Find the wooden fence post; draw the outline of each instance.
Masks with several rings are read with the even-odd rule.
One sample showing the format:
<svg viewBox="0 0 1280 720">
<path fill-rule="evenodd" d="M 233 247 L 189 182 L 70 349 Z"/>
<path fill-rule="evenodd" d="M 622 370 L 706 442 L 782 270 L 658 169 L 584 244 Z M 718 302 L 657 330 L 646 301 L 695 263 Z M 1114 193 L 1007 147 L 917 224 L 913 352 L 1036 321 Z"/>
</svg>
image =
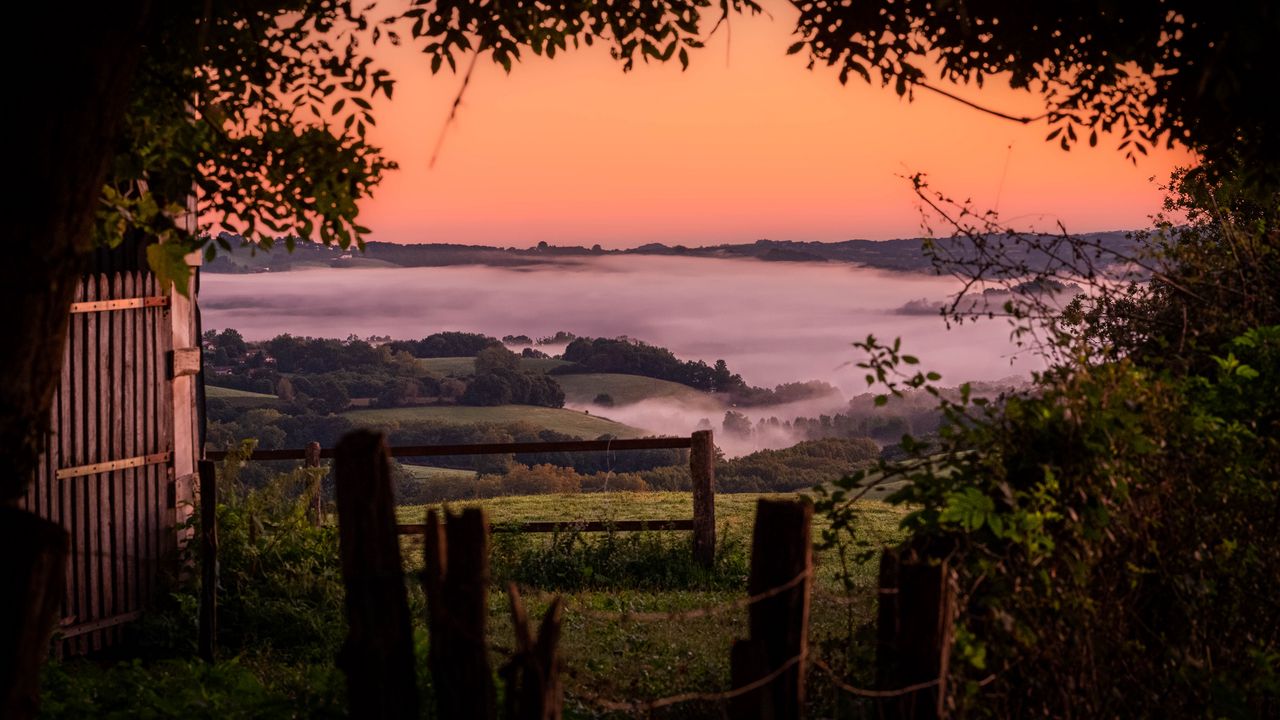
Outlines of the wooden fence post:
<svg viewBox="0 0 1280 720">
<path fill-rule="evenodd" d="M 558 595 L 547 608 L 536 639 L 530 630 L 527 612 L 515 583 L 509 583 L 508 589 L 515 639 L 515 654 L 502 670 L 506 686 L 504 712 L 505 720 L 561 720 L 563 709 L 563 686 L 560 678 L 561 662 L 558 645 L 561 632 L 563 612 L 562 598 Z"/>
<path fill-rule="evenodd" d="M 716 539 L 715 516 L 715 449 L 712 430 L 695 431 L 691 437 L 690 461 L 693 501 L 693 554 L 696 561 L 704 567 L 711 567 L 714 563 Z"/>
<path fill-rule="evenodd" d="M 914 550 L 902 547 L 885 550 L 882 555 L 880 574 L 877 661 L 877 683 L 881 689 L 894 690 L 939 679 L 936 685 L 903 695 L 884 699 L 881 704 L 881 717 L 917 720 L 936 720 L 945 716 L 946 680 L 952 639 L 954 591 L 946 561 L 933 560 Z"/>
<path fill-rule="evenodd" d="M 23 720 L 36 717 L 39 703 L 40 675 L 65 589 L 67 563 L 70 540 L 68 533 L 59 525 L 17 508 L 0 507 L 0 572 L 0 667 L 0 716 Z"/>
<path fill-rule="evenodd" d="M 804 500 L 791 501 L 759 499 L 752 540 L 751 570 L 747 592 L 752 596 L 776 592 L 753 603 L 749 609 L 749 639 L 736 641 L 731 653 L 731 674 L 733 686 L 738 689 L 766 677 L 791 663 L 778 677 L 760 688 L 734 698 L 730 706 L 731 715 L 736 718 L 769 718 L 787 720 L 802 717 L 805 698 L 805 669 L 812 574 L 812 505 Z"/>
<path fill-rule="evenodd" d="M 322 526 L 324 522 L 324 517 L 322 493 L 322 480 L 318 472 L 316 473 L 313 482 L 313 505 L 311 509 L 312 521 L 316 527 Z M 319 468 L 321 445 L 315 441 L 310 441 L 305 448 L 305 468 Z"/>
<path fill-rule="evenodd" d="M 349 711 L 353 718 L 417 718 L 419 705 L 410 622 L 386 445 L 382 434 L 360 429 L 344 436 L 336 448 L 334 465 L 338 506 L 340 552 L 349 632 L 337 662 L 347 677 Z"/>
<path fill-rule="evenodd" d="M 483 508 L 467 508 L 460 515 L 450 515 L 445 523 L 435 509 L 428 512 L 424 547 L 425 565 L 422 579 L 428 602 L 429 658 L 439 717 L 463 720 L 492 720 L 496 715 L 496 694 L 488 658 L 487 630 L 488 544 L 488 524 Z"/>
<path fill-rule="evenodd" d="M 214 461 L 200 460 L 198 466 L 200 501 L 200 513 L 201 591 L 198 623 L 198 649 L 200 657 L 207 662 L 215 661 L 217 646 L 217 598 L 218 564 L 217 503 L 216 468 Z"/>
</svg>

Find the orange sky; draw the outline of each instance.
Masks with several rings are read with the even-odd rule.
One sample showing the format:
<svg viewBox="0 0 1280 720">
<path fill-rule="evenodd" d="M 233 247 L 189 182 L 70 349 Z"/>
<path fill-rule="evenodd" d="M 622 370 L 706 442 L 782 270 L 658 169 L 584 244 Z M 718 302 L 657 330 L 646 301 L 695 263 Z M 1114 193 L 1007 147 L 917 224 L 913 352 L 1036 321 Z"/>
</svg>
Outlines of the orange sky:
<svg viewBox="0 0 1280 720">
<path fill-rule="evenodd" d="M 853 79 L 843 88 L 828 69 L 807 70 L 802 56 L 785 56 L 793 23 L 789 7 L 773 8 L 774 19 L 735 17 L 728 63 L 724 27 L 683 73 L 677 64 L 640 66 L 626 75 L 600 46 L 548 60 L 530 56 L 509 75 L 482 58 L 434 169 L 427 165 L 461 77 L 428 74 L 426 56 L 406 48 L 379 47 L 378 56 L 398 78 L 394 100 L 377 106 L 378 125 L 371 138 L 402 165 L 362 207 L 361 223 L 374 229 L 371 240 L 528 246 L 538 242 L 626 247 L 649 242 L 704 244 L 772 239 L 809 240 L 878 239 L 920 236 L 920 218 L 909 183 L 898 176 L 926 171 L 936 188 L 988 207 L 996 205 L 1006 219 L 1046 226 L 1060 218 L 1072 232 L 1142 227 L 1158 208 L 1161 184 L 1171 169 L 1190 160 L 1186 151 L 1157 151 L 1134 167 L 1115 150 L 1117 139 L 1102 137 L 1096 149 L 1081 146 L 1067 152 L 1043 140 L 1048 128 L 1042 123 L 1024 126 L 992 117 L 923 91 L 909 104 L 888 90 Z M 991 86 L 956 90 L 966 97 L 1006 112 L 1036 114 L 1044 111 L 1033 96 Z"/>
</svg>

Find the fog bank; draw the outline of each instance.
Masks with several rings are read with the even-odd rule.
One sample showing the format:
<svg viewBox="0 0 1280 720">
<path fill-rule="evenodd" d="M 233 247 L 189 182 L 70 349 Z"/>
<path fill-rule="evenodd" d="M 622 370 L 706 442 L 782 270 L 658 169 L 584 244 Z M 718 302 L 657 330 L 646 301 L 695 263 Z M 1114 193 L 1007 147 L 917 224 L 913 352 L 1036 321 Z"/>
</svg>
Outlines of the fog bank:
<svg viewBox="0 0 1280 720">
<path fill-rule="evenodd" d="M 752 385 L 766 386 L 809 379 L 826 380 L 849 396 L 865 390 L 864 373 L 852 366 L 860 357 L 850 343 L 871 333 L 884 340 L 902 336 L 904 350 L 920 357 L 924 367 L 941 372 L 947 385 L 1025 374 L 1039 365 L 1029 356 L 1015 357 L 1006 322 L 999 320 L 967 324 L 947 330 L 939 316 L 900 314 L 905 303 L 923 298 L 938 302 L 959 288 L 954 278 L 876 271 L 846 265 L 695 258 L 622 256 L 590 259 L 568 266 L 514 269 L 476 266 L 431 268 L 318 269 L 247 275 L 204 274 L 200 279 L 204 329 L 234 327 L 251 340 L 267 339 L 281 333 L 327 337 L 389 335 L 395 338 L 419 338 L 441 330 L 475 331 L 493 335 L 524 334 L 538 338 L 564 329 L 582 336 L 628 336 L 669 348 L 683 359 L 725 360 Z"/>
</svg>

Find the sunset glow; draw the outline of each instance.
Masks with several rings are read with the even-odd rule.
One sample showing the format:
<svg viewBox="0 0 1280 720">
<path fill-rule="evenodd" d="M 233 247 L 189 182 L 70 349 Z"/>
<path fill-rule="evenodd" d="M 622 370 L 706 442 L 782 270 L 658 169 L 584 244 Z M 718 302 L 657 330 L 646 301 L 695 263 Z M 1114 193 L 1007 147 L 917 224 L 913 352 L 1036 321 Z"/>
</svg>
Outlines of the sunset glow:
<svg viewBox="0 0 1280 720">
<path fill-rule="evenodd" d="M 363 207 L 362 224 L 373 228 L 370 240 L 527 246 L 537 242 L 625 247 L 651 242 L 705 244 L 772 239 L 836 241 L 852 238 L 880 239 L 921 235 L 921 220 L 907 175 L 926 172 L 936 189 L 998 211 L 1016 225 L 1052 226 L 1059 219 L 1072 231 L 1138 228 L 1157 210 L 1168 171 L 1191 160 L 1186 150 L 1154 150 L 1135 167 L 1116 150 L 1117 137 L 1102 137 L 1095 149 L 1083 143 L 1068 153 L 1045 141 L 1046 124 L 1018 125 L 921 90 L 910 104 L 889 90 L 854 79 L 844 88 L 825 67 L 807 71 L 804 57 L 785 55 L 792 23 L 789 7 L 771 9 L 775 17 L 735 18 L 731 37 L 723 27 L 682 73 L 678 64 L 641 66 L 627 75 L 603 48 L 586 48 L 551 61 L 531 55 L 508 74 L 481 59 L 433 169 L 428 165 L 462 78 L 447 74 L 431 77 L 425 56 L 407 48 L 383 47 L 377 52 L 398 79 L 395 98 L 377 108 L 379 123 L 372 136 L 401 166 Z M 956 93 L 1006 113 L 1039 115 L 1044 108 L 1034 96 L 991 85 L 957 88 Z"/>
</svg>

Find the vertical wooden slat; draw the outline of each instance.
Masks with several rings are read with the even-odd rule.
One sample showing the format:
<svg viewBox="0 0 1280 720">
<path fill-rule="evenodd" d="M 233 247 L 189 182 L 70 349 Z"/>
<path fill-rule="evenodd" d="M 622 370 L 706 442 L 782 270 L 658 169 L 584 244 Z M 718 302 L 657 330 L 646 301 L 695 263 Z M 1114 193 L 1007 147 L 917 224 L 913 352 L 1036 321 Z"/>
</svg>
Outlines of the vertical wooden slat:
<svg viewBox="0 0 1280 720">
<path fill-rule="evenodd" d="M 146 454 L 151 452 L 146 440 L 146 393 L 145 330 L 147 326 L 147 310 L 135 314 L 136 321 L 132 341 L 134 365 L 135 400 L 133 413 L 136 454 Z M 145 526 L 147 509 L 144 498 L 144 489 L 149 468 L 141 468 L 135 471 L 133 490 L 133 505 L 135 512 L 133 530 L 133 544 L 136 561 L 134 584 L 137 595 L 141 598 L 147 598 L 145 580 L 147 565 L 145 554 Z M 146 294 L 145 273 L 135 273 L 135 292 L 140 296 Z"/>
<path fill-rule="evenodd" d="M 84 538 L 83 567 L 81 578 L 83 603 L 78 621 L 96 620 L 100 618 L 97 561 L 97 525 L 94 520 L 97 515 L 97 475 L 84 475 L 83 480 L 78 480 L 83 492 L 79 533 Z M 84 330 L 84 380 L 83 413 L 84 443 L 81 462 L 101 462 L 97 440 L 99 421 L 97 417 L 97 330 L 97 313 L 88 313 Z M 97 284 L 97 274 L 86 277 L 86 300 L 100 300 Z M 91 651 L 100 648 L 96 633 L 87 633 L 85 639 Z"/>
<path fill-rule="evenodd" d="M 174 417 L 172 383 L 167 376 L 167 359 L 173 346 L 173 334 L 171 330 L 171 308 L 167 306 L 162 309 L 157 325 L 157 353 L 155 357 L 157 370 L 156 380 L 159 393 L 160 442 L 162 451 L 173 451 Z M 175 490 L 175 477 L 172 461 L 160 472 L 161 484 L 157 505 L 160 515 L 157 562 L 161 562 L 176 550 L 176 534 L 173 527 L 177 516 L 173 501 Z M 171 294 L 171 288 L 165 288 L 164 293 Z"/>
<path fill-rule="evenodd" d="M 123 604 L 126 612 L 141 608 L 135 582 L 137 559 L 134 543 L 135 499 L 136 469 L 130 468 L 120 473 L 121 481 L 120 503 L 121 507 L 120 524 L 117 535 L 120 542 L 122 561 L 122 574 L 118 582 Z M 136 312 L 124 313 L 122 320 L 121 342 L 118 350 L 121 360 L 121 378 L 123 393 L 119 416 L 121 424 L 121 442 L 124 456 L 131 457 L 139 455 L 135 432 L 135 404 L 136 384 L 133 349 L 133 340 L 136 329 Z M 121 272 L 122 297 L 135 297 L 134 274 L 130 272 Z"/>
<path fill-rule="evenodd" d="M 141 334 L 143 343 L 142 360 L 144 364 L 143 381 L 143 415 L 145 439 L 148 453 L 158 452 L 156 440 L 157 433 L 155 372 L 154 354 L 156 317 L 157 312 L 149 307 L 144 311 L 146 320 Z M 156 518 L 154 486 L 157 466 L 151 465 L 145 468 L 141 494 L 144 508 L 143 537 L 143 555 L 146 561 L 143 582 L 144 592 L 149 598 L 153 590 L 153 572 L 155 561 L 155 532 Z M 149 275 L 143 275 L 147 295 L 152 294 L 154 279 Z"/>
<path fill-rule="evenodd" d="M 122 614 L 128 610 L 124 590 L 126 571 L 125 544 L 123 536 L 124 526 L 124 493 L 125 471 L 119 470 L 110 473 L 111 522 L 110 527 L 110 542 L 112 565 L 110 576 L 112 614 Z M 131 312 L 112 313 L 111 344 L 109 354 L 111 370 L 112 398 L 110 419 L 112 458 L 130 457 L 125 451 L 124 434 L 124 414 L 125 378 L 123 365 L 124 321 Z M 123 279 L 120 273 L 116 272 L 110 278 L 113 299 L 125 297 Z M 123 629 L 118 626 L 112 629 L 113 641 L 119 642 Z"/>
<path fill-rule="evenodd" d="M 59 393 L 58 420 L 56 428 L 60 458 L 58 466 L 74 464 L 75 458 L 72 447 L 75 436 L 73 421 L 74 414 L 75 383 L 78 375 L 72 371 L 78 363 L 84 317 L 79 315 L 72 315 L 68 326 L 68 340 L 65 348 Z M 59 482 L 54 478 L 61 502 L 58 521 L 70 534 L 70 550 L 66 568 L 66 577 L 62 617 L 75 617 L 78 611 L 77 598 L 77 565 L 79 557 L 76 548 L 75 520 L 76 496 L 74 482 Z M 83 301 L 85 289 L 83 282 L 78 282 L 74 296 L 76 301 Z M 79 642 L 73 641 L 63 644 L 63 649 L 73 652 L 77 650 Z"/>
<path fill-rule="evenodd" d="M 95 586 L 98 599 L 98 618 L 109 618 L 114 610 L 111 600 L 110 576 L 112 569 L 110 550 L 110 522 L 111 518 L 110 501 L 111 472 L 98 473 L 94 478 L 97 505 L 93 517 L 96 532 L 95 567 L 97 574 Z M 98 380 L 95 390 L 97 405 L 98 456 L 100 461 L 112 459 L 112 450 L 110 437 L 112 393 L 110 358 L 111 326 L 114 313 L 99 313 L 97 354 Z M 100 297 L 110 298 L 111 290 L 108 276 L 101 273 L 98 277 Z M 94 633 L 96 648 L 105 647 L 109 629 Z"/>
</svg>

